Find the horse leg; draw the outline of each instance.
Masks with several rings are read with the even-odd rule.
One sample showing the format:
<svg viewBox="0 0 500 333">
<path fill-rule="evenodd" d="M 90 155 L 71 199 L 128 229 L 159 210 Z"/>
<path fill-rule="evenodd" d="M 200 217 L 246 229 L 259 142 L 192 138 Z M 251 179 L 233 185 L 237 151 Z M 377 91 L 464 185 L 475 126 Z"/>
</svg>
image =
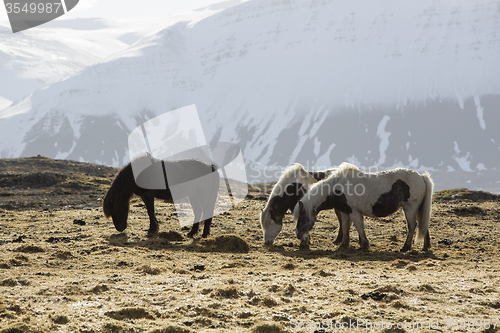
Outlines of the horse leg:
<svg viewBox="0 0 500 333">
<path fill-rule="evenodd" d="M 155 216 L 154 205 L 154 196 L 153 196 L 149 194 L 144 194 L 146 195 L 141 196 L 141 198 L 145 204 L 147 209 L 147 211 L 150 221 L 150 226 L 148 232 L 148 237 L 150 237 L 157 233 L 158 229 L 158 222 Z"/>
<path fill-rule="evenodd" d="M 403 247 L 399 250 L 402 252 L 406 252 L 410 250 L 411 248 L 414 235 L 417 224 L 416 219 L 416 210 L 410 207 L 405 207 L 403 208 L 405 216 L 405 217 L 407 221 L 408 235 Z M 430 238 L 429 236 L 429 240 L 430 242 Z M 426 237 L 427 239 L 427 234 Z"/>
<path fill-rule="evenodd" d="M 194 215 L 195 215 L 193 224 L 191 230 L 187 235 L 190 238 L 192 238 L 198 233 L 200 220 L 202 213 L 202 209 L 200 205 L 194 199 L 190 198 L 190 202 L 193 210 Z"/>
<path fill-rule="evenodd" d="M 212 186 L 208 186 L 204 189 L 205 193 L 205 197 L 202 201 L 202 207 L 204 224 L 204 228 L 202 238 L 207 238 L 210 233 L 211 224 L 214 211 L 218 195 L 219 188 L 220 182 L 220 178 L 218 172 L 214 172 L 211 174 Z"/>
<path fill-rule="evenodd" d="M 335 241 L 333 242 L 336 244 L 340 244 L 342 241 L 343 234 L 342 221 L 342 213 L 339 211 L 335 209 L 335 213 L 337 216 L 339 223 L 339 228 L 337 237 Z"/>
<path fill-rule="evenodd" d="M 431 245 L 430 235 L 428 230 L 427 230 L 424 241 L 423 251 L 426 251 L 430 249 Z"/>
<path fill-rule="evenodd" d="M 204 228 L 202 236 L 202 238 L 207 238 L 209 235 L 210 234 L 210 230 L 212 218 L 207 218 L 209 219 L 204 220 Z"/>
<path fill-rule="evenodd" d="M 352 222 L 349 215 L 344 213 L 341 213 L 341 221 L 343 236 L 342 242 L 340 246 L 340 248 L 345 248 L 345 249 L 349 248 L 350 237 L 349 235 Z"/>
<path fill-rule="evenodd" d="M 364 229 L 364 218 L 362 214 L 356 211 L 352 212 L 350 216 L 358 232 L 359 238 L 359 243 L 361 247 L 362 251 L 367 251 L 369 246 L 369 242 L 366 236 Z"/>
</svg>

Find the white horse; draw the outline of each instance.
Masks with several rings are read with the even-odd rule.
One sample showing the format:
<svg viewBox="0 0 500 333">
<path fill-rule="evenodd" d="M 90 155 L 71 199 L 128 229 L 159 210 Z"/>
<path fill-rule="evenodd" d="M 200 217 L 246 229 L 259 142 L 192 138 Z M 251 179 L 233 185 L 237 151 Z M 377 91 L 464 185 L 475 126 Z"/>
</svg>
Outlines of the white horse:
<svg viewBox="0 0 500 333">
<path fill-rule="evenodd" d="M 402 207 L 406 218 L 408 229 L 407 238 L 401 252 L 410 250 L 418 220 L 418 239 L 424 238 L 423 251 L 428 250 L 431 246 L 429 233 L 428 229 L 432 210 L 432 203 L 433 183 L 428 172 L 421 174 L 413 170 L 401 168 L 392 170 L 372 173 L 360 171 L 356 166 L 348 163 L 343 163 L 336 172 L 327 178 L 313 185 L 304 197 L 299 201 L 294 210 L 294 221 L 297 221 L 296 234 L 299 239 L 306 240 L 315 222 L 317 213 L 322 210 L 334 208 L 342 212 L 343 236 L 341 247 L 347 248 L 349 244 L 349 229 L 353 221 L 359 235 L 359 240 L 362 250 L 367 250 L 369 245 L 364 229 L 364 216 L 375 217 L 384 217 L 392 214 Z"/>
<path fill-rule="evenodd" d="M 290 208 L 291 212 L 297 203 L 304 195 L 312 184 L 324 179 L 335 171 L 335 168 L 317 172 L 307 171 L 301 164 L 295 163 L 284 171 L 271 193 L 265 208 L 261 211 L 260 218 L 260 222 L 264 237 L 265 243 L 272 244 L 282 228 L 282 222 L 285 214 Z M 340 211 L 336 211 L 340 226 L 337 238 L 335 242 L 340 243 L 342 239 L 342 227 Z"/>
</svg>

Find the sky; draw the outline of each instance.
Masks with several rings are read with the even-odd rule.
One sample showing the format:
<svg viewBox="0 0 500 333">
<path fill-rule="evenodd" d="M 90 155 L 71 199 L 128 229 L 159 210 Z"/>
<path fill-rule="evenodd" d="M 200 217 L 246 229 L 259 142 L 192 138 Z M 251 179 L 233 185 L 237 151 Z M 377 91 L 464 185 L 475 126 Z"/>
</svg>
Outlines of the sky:
<svg viewBox="0 0 500 333">
<path fill-rule="evenodd" d="M 148 18 L 172 15 L 190 11 L 208 6 L 215 3 L 225 2 L 222 0 L 142 0 L 138 1 L 124 0 L 80 0 L 76 7 L 66 14 L 58 19 L 95 18 L 101 18 L 118 20 L 123 19 L 133 19 Z M 6 9 L 3 5 L 0 5 L 0 23 L 4 25 L 9 25 Z"/>
</svg>

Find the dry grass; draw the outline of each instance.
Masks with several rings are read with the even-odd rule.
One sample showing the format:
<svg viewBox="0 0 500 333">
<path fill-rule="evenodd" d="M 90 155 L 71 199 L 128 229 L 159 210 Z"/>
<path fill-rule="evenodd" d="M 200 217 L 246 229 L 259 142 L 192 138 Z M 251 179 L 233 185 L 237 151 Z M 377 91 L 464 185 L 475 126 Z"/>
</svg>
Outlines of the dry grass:
<svg viewBox="0 0 500 333">
<path fill-rule="evenodd" d="M 215 217 L 211 237 L 190 239 L 179 228 L 172 206 L 158 201 L 157 214 L 161 226 L 158 237 L 147 238 L 148 218 L 144 207 L 133 206 L 141 202 L 134 199 L 126 232 L 118 234 L 111 222 L 104 219 L 95 199 L 104 194 L 98 185 L 92 198 L 84 191 L 67 194 L 69 198 L 53 195 L 54 185 L 48 185 L 45 198 L 42 187 L 31 197 L 18 200 L 25 206 L 15 209 L 5 205 L 0 211 L 0 332 L 179 332 L 319 332 L 321 322 L 339 325 L 359 320 L 372 323 L 423 322 L 438 321 L 442 332 L 447 320 L 499 320 L 500 288 L 500 203 L 490 198 L 483 200 L 481 196 L 465 198 L 452 197 L 451 192 L 436 196 L 430 230 L 433 246 L 430 252 L 422 252 L 418 243 L 407 253 L 398 252 L 406 236 L 403 214 L 399 213 L 390 218 L 365 220 L 366 232 L 371 244 L 369 253 L 360 252 L 355 229 L 351 233 L 352 248 L 342 251 L 333 243 L 338 225 L 334 212 L 322 212 L 312 232 L 312 242 L 309 249 L 300 248 L 294 233 L 290 213 L 285 217 L 286 223 L 274 246 L 264 246 L 257 216 L 265 204 L 266 194 L 251 191 L 252 200 L 246 200 L 228 214 Z M 17 195 L 0 197 L 0 203 L 17 206 Z M 0 188 L 0 193 L 27 193 L 27 188 Z M 81 208 L 67 206 L 71 198 L 83 203 Z M 413 331 L 385 327 L 384 332 Z M 73 220 L 84 220 L 86 225 L 73 224 Z M 469 331 L 458 326 L 456 332 Z"/>
</svg>

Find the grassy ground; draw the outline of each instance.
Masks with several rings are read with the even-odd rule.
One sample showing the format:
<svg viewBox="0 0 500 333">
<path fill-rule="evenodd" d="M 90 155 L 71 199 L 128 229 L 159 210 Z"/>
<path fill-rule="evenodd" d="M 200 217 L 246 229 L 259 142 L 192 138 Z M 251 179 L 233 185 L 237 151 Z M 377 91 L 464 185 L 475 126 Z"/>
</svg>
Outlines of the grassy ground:
<svg viewBox="0 0 500 333">
<path fill-rule="evenodd" d="M 160 222 L 160 234 L 147 239 L 148 217 L 141 201 L 133 199 L 128 227 L 124 233 L 118 233 L 102 215 L 101 200 L 115 173 L 115 169 L 93 165 L 35 157 L 26 159 L 0 160 L 0 333 L 13 332 L 305 332 L 340 331 L 339 326 L 355 328 L 360 331 L 409 332 L 458 331 L 500 331 L 500 239 L 500 206 L 498 196 L 461 189 L 436 192 L 430 231 L 433 245 L 431 251 L 422 253 L 420 242 L 408 253 L 399 253 L 407 233 L 402 212 L 388 218 L 366 220 L 366 233 L 371 243 L 369 252 L 360 252 L 355 229 L 351 231 L 351 249 L 341 250 L 333 244 L 339 223 L 332 212 L 322 212 L 312 232 L 312 242 L 309 249 L 300 248 L 289 213 L 274 246 L 264 246 L 258 218 L 268 194 L 261 191 L 262 187 L 252 187 L 246 200 L 224 215 L 215 217 L 211 235 L 208 239 L 188 239 L 180 229 L 172 205 L 157 201 L 157 215 Z"/>
</svg>

